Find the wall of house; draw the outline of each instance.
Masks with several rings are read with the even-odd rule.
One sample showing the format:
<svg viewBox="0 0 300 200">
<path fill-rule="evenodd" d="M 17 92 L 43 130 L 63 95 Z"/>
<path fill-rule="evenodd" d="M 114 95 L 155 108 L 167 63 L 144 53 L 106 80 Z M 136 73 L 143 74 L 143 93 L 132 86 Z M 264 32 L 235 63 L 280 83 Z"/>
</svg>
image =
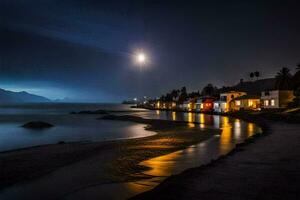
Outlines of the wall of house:
<svg viewBox="0 0 300 200">
<path fill-rule="evenodd" d="M 262 104 L 263 108 L 283 108 L 287 107 L 290 102 L 292 102 L 295 97 L 293 93 L 293 91 L 285 90 L 273 90 L 275 91 L 263 92 L 262 91 L 261 101 L 262 99 Z"/>
<path fill-rule="evenodd" d="M 231 104 L 230 109 L 232 111 L 237 111 L 242 109 L 247 110 L 256 110 L 260 108 L 260 99 L 242 99 L 238 100 L 235 100 L 230 103 Z"/>
<path fill-rule="evenodd" d="M 225 109 L 225 112 L 227 112 L 231 110 L 232 109 L 231 106 L 231 104 L 232 106 L 231 101 L 234 99 L 240 96 L 246 95 L 246 93 L 244 92 L 237 92 L 233 91 L 235 92 L 222 93 L 220 96 L 221 101 L 222 100 L 225 100 L 226 98 L 226 105 L 227 105 Z"/>
<path fill-rule="evenodd" d="M 215 101 L 214 106 L 214 111 L 217 112 L 221 113 L 226 112 L 227 108 L 227 103 L 222 101 Z"/>
<path fill-rule="evenodd" d="M 275 91 L 262 92 L 261 99 L 262 100 L 262 104 L 263 108 L 279 108 L 279 91 L 277 90 L 273 90 Z"/>
</svg>

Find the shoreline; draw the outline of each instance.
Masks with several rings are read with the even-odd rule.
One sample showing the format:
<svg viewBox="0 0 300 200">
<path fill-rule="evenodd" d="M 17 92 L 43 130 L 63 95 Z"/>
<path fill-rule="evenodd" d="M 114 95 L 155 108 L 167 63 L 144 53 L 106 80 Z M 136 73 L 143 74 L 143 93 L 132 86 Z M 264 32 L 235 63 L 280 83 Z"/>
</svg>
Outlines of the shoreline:
<svg viewBox="0 0 300 200">
<path fill-rule="evenodd" d="M 277 142 L 285 141 L 283 142 L 288 144 L 294 140 L 299 141 L 300 137 L 297 131 L 300 130 L 299 118 L 294 119 L 290 120 L 290 117 L 285 117 L 285 122 L 277 124 L 278 116 L 266 115 L 258 115 L 241 112 L 236 113 L 220 114 L 222 116 L 228 116 L 243 120 L 244 121 L 254 123 L 262 128 L 263 134 L 257 134 L 245 140 L 243 143 L 237 144 L 235 148 L 225 156 L 221 156 L 217 159 L 212 161 L 208 164 L 193 168 L 188 169 L 177 175 L 171 176 L 166 179 L 156 187 L 150 190 L 135 196 L 129 199 L 137 199 L 148 200 L 157 198 L 170 199 L 241 199 L 246 198 L 244 194 L 247 189 L 245 185 L 243 188 L 237 185 L 241 184 L 240 180 L 244 179 L 249 172 L 231 178 L 229 174 L 224 173 L 224 168 L 240 170 L 235 165 L 239 166 L 243 162 L 240 160 L 249 160 L 248 156 L 255 160 L 253 164 L 249 164 L 248 168 L 260 168 L 260 162 L 267 162 L 262 159 L 260 160 L 251 155 L 250 150 L 254 151 L 259 142 L 260 148 L 255 150 L 263 156 L 269 156 L 271 161 L 273 152 L 269 155 L 265 155 L 264 148 L 265 140 L 271 140 L 275 137 L 279 138 Z M 282 184 L 276 183 L 275 187 L 284 193 L 277 192 L 273 189 L 269 188 L 264 195 L 259 191 L 255 194 L 249 194 L 250 199 L 257 199 L 257 197 L 253 198 L 256 194 L 261 196 L 258 198 L 266 199 L 268 197 L 284 199 L 294 199 L 300 195 L 295 188 L 299 188 L 300 182 L 290 182 Z M 300 166 L 299 152 L 295 154 L 298 156 L 293 155 L 293 158 L 286 158 L 290 155 L 283 152 L 282 158 L 279 159 L 276 164 L 283 165 L 282 160 L 286 159 L 290 162 L 294 161 L 294 164 Z M 232 190 L 238 191 L 243 190 L 239 194 L 235 194 L 229 187 L 223 185 L 215 189 L 215 186 L 205 183 L 205 181 L 211 182 L 216 180 L 220 181 L 224 181 L 228 184 L 236 188 Z M 263 176 L 261 182 L 262 180 L 261 188 L 267 187 L 265 182 L 269 182 L 274 177 L 269 177 L 265 180 Z M 293 174 L 289 174 L 288 178 L 300 178 L 299 174 L 296 170 Z M 281 135 L 286 131 L 296 138 L 291 139 Z M 281 179 L 286 179 L 277 174 L 281 172 L 276 169 L 271 172 L 275 174 Z M 280 169 L 290 171 L 288 163 Z M 284 184 L 296 184 L 291 188 L 284 187 Z M 298 147 L 300 151 L 299 145 L 294 141 L 294 147 Z M 293 126 L 294 127 L 289 130 L 288 125 Z M 251 177 L 255 176 L 257 172 L 256 170 Z M 282 149 L 276 149 L 277 151 L 284 150 Z M 251 179 L 250 175 L 247 179 Z M 276 178 L 272 181 L 276 182 Z M 272 144 L 275 149 L 276 147 L 276 146 Z M 235 159 L 235 162 L 231 161 Z M 220 174 L 221 178 L 217 174 Z M 277 194 L 272 194 L 274 192 Z"/>
<path fill-rule="evenodd" d="M 29 147 L 22 149 L 12 150 L 0 153 L 0 167 L 1 175 L 0 190 L 4 189 L 15 184 L 32 180 L 50 173 L 65 166 L 69 166 L 87 160 L 105 152 L 112 152 L 112 156 L 103 161 L 107 162 L 104 171 L 110 174 L 103 179 L 105 183 L 109 181 L 116 182 L 120 182 L 138 180 L 146 177 L 141 172 L 145 169 L 137 164 L 144 160 L 174 152 L 205 140 L 215 134 L 219 134 L 219 130 L 208 129 L 204 130 L 198 128 L 194 129 L 190 129 L 186 127 L 189 122 L 174 122 L 166 120 L 159 120 L 145 119 L 137 117 L 122 116 L 120 120 L 132 121 L 148 125 L 144 128 L 158 133 L 156 135 L 140 138 L 124 140 L 117 140 L 101 142 L 81 142 L 58 144 L 43 145 L 34 147 Z M 194 134 L 201 132 L 204 134 Z"/>
</svg>

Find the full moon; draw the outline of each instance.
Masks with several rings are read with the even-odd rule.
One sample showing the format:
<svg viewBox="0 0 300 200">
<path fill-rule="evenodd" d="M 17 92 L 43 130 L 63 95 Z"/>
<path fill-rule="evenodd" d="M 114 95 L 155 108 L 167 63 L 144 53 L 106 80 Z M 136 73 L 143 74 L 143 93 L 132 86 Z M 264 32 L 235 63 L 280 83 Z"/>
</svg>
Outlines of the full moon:
<svg viewBox="0 0 300 200">
<path fill-rule="evenodd" d="M 137 61 L 140 63 L 144 63 L 146 61 L 146 57 L 144 53 L 139 53 L 137 56 Z"/>
</svg>

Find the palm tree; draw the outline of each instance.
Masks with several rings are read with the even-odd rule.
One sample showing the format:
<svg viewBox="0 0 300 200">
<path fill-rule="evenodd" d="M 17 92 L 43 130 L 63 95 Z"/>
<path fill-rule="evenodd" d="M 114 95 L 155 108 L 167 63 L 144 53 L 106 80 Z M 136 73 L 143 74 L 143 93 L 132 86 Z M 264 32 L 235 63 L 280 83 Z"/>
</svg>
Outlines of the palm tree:
<svg viewBox="0 0 300 200">
<path fill-rule="evenodd" d="M 259 71 L 255 71 L 254 74 L 257 79 L 259 78 L 260 74 L 260 72 Z"/>
<path fill-rule="evenodd" d="M 178 97 L 179 93 L 177 89 L 176 91 L 175 89 L 171 91 L 171 95 L 173 100 L 174 100 Z"/>
<path fill-rule="evenodd" d="M 182 87 L 180 92 L 179 99 L 179 103 L 180 103 L 184 102 L 187 98 L 188 97 L 186 87 Z"/>
<path fill-rule="evenodd" d="M 252 71 L 249 76 L 250 76 L 251 80 L 254 78 L 254 73 Z"/>
<path fill-rule="evenodd" d="M 282 90 L 287 90 L 292 89 L 293 85 L 292 76 L 289 69 L 285 67 L 283 67 L 277 74 L 275 78 L 276 78 L 276 88 Z"/>
<path fill-rule="evenodd" d="M 296 70 L 297 70 L 293 77 L 293 81 L 294 87 L 295 90 L 300 89 L 300 62 L 297 66 Z"/>
</svg>

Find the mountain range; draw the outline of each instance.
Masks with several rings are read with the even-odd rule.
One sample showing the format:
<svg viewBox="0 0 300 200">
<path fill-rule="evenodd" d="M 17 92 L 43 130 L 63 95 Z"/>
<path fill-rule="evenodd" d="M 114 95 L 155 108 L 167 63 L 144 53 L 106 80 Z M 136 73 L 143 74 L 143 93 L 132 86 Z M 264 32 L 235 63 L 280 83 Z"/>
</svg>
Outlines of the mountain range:
<svg viewBox="0 0 300 200">
<path fill-rule="evenodd" d="M 0 103 L 34 103 L 47 102 L 51 102 L 51 100 L 47 98 L 29 93 L 24 91 L 20 92 L 15 92 L 7 90 L 1 89 L 0 87 Z"/>
</svg>

